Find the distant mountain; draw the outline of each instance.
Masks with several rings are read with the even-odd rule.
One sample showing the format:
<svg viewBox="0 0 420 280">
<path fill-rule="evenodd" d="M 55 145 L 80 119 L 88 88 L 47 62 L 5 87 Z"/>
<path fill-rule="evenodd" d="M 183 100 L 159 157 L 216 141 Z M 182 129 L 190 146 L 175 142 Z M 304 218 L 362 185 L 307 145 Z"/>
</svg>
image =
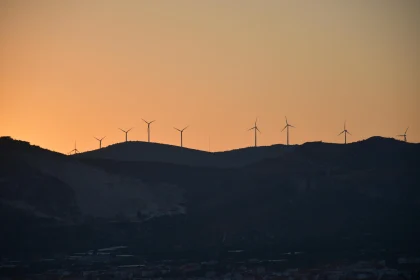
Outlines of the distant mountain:
<svg viewBox="0 0 420 280">
<path fill-rule="evenodd" d="M 331 248 L 413 246 L 420 242 L 420 145 L 379 137 L 373 137 L 366 140 L 345 145 L 316 142 L 301 145 L 249 148 L 221 153 L 209 153 L 165 145 L 136 142 L 121 143 L 103 149 L 71 156 L 55 153 L 9 138 L 0 138 L 0 221 L 8 230 L 0 233 L 0 244 L 7 244 L 8 252 L 19 250 L 41 250 L 38 244 L 45 244 L 57 251 L 75 248 L 128 244 L 142 252 L 192 250 L 208 250 L 214 248 L 239 247 L 243 248 L 287 246 L 307 250 L 316 247 L 320 250 Z"/>
<path fill-rule="evenodd" d="M 208 152 L 175 146 L 163 144 L 134 141 L 129 141 L 108 146 L 104 148 L 74 155 L 74 157 L 82 159 L 106 159 L 118 161 L 131 161 L 154 162 L 158 162 L 178 164 L 192 166 L 202 166 L 226 168 L 229 167 L 239 167 L 268 158 L 274 158 L 294 149 L 294 146 L 274 145 L 273 146 L 253 147 L 246 148 L 222 152 Z"/>
</svg>

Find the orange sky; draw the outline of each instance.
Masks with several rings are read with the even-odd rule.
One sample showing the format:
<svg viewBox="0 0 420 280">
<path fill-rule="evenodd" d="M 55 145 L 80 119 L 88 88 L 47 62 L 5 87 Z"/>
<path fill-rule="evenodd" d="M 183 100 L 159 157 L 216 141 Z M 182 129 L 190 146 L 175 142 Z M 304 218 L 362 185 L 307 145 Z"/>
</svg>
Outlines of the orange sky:
<svg viewBox="0 0 420 280">
<path fill-rule="evenodd" d="M 104 0 L 1 0 L 0 5 L 0 135 L 8 135 L 53 150 L 65 153 L 70 152 L 76 139 L 80 151 L 96 149 L 99 143 L 92 137 L 106 136 L 103 146 L 122 141 L 125 135 L 117 129 L 135 127 L 129 135 L 130 140 L 147 140 L 147 128 L 141 118 L 158 120 L 152 125 L 152 141 L 179 145 L 179 133 L 172 128 L 191 125 L 184 133 L 184 147 L 207 150 L 210 136 L 212 151 L 233 149 L 253 145 L 253 133 L 249 129 L 258 115 L 260 128 L 259 145 L 285 143 L 284 115 L 298 128 L 291 130 L 290 142 L 300 144 L 308 141 L 343 142 L 338 135 L 346 119 L 350 133 L 349 141 L 356 141 L 375 135 L 390 137 L 400 134 L 409 126 L 408 141 L 420 142 L 419 84 L 420 78 L 420 1 L 411 0 L 324 0 L 318 1 L 244 0 L 178 1 Z"/>
</svg>

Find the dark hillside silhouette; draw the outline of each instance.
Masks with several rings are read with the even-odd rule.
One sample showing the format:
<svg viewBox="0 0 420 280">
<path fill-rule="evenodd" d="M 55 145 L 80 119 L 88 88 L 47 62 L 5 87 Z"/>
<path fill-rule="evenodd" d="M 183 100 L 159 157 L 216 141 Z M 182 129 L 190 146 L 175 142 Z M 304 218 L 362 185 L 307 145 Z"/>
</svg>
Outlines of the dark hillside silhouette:
<svg viewBox="0 0 420 280">
<path fill-rule="evenodd" d="M 0 221 L 6 230 L 1 233 L 0 244 L 6 247 L 8 252 L 44 250 L 48 247 L 58 251 L 126 244 L 143 252 L 216 249 L 232 247 L 245 249 L 258 248 L 305 250 L 340 250 L 358 248 L 413 248 L 420 242 L 420 191 L 418 184 L 420 177 L 420 145 L 381 137 L 373 137 L 365 140 L 345 145 L 316 142 L 299 145 L 249 148 L 219 153 L 210 153 L 155 143 L 130 142 L 113 145 L 103 149 L 71 156 L 66 156 L 8 138 L 0 138 L 0 196 Z"/>
<path fill-rule="evenodd" d="M 238 167 L 267 158 L 272 158 L 292 150 L 293 146 L 287 147 L 283 145 L 277 145 L 253 148 L 246 148 L 229 151 L 213 153 L 176 146 L 154 143 L 150 143 L 138 141 L 128 141 L 130 142 L 114 144 L 100 150 L 96 150 L 78 154 L 75 158 L 86 159 L 109 159 L 119 161 L 134 161 L 157 162 L 170 163 L 193 166 L 202 166 L 226 168 L 227 167 Z"/>
</svg>

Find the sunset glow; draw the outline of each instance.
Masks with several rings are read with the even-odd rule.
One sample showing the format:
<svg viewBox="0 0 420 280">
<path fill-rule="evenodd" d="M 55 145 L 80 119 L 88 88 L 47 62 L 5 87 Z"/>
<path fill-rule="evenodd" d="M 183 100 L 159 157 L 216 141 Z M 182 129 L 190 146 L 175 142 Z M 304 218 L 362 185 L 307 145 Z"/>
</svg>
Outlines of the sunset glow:
<svg viewBox="0 0 420 280">
<path fill-rule="evenodd" d="M 362 0 L 285 1 L 275 0 L 256 1 L 194 0 L 121 1 L 45 0 L 0 0 L 0 136 L 8 136 L 63 153 L 73 150 L 75 139 L 80 152 L 95 149 L 100 145 L 94 138 L 106 136 L 102 143 L 103 147 L 125 140 L 125 134 L 119 130 L 133 128 L 128 135 L 128 140 L 147 141 L 147 126 L 142 119 L 157 120 L 151 126 L 151 141 L 179 145 L 179 132 L 172 128 L 190 127 L 184 132 L 184 147 L 208 150 L 209 144 L 212 151 L 228 150 L 253 145 L 254 135 L 250 130 L 257 116 L 260 132 L 257 145 L 286 144 L 285 115 L 296 128 L 290 129 L 290 143 L 297 144 L 312 141 L 343 142 L 342 132 L 344 120 L 351 134 L 346 141 L 353 142 L 374 136 L 395 137 L 409 127 L 407 141 L 420 142 L 420 55 L 420 1 Z"/>
</svg>

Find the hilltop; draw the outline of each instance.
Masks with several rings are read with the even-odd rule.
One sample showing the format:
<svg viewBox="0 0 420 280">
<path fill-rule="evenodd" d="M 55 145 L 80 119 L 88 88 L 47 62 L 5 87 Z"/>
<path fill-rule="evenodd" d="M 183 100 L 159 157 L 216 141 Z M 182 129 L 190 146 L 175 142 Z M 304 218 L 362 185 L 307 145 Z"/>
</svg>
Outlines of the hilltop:
<svg viewBox="0 0 420 280">
<path fill-rule="evenodd" d="M 111 145 L 105 148 L 73 155 L 73 157 L 83 160 L 92 159 L 97 160 L 101 159 L 108 160 L 128 162 L 139 162 L 162 163 L 181 165 L 204 167 L 231 168 L 238 168 L 256 164 L 261 161 L 273 162 L 278 158 L 288 159 L 300 156 L 308 156 L 331 161 L 335 164 L 341 164 L 340 157 L 346 160 L 358 153 L 366 153 L 366 155 L 374 155 L 368 159 L 376 164 L 383 164 L 383 162 L 377 159 L 383 158 L 385 161 L 398 159 L 398 154 L 402 154 L 413 145 L 418 145 L 413 143 L 408 143 L 392 138 L 387 138 L 375 136 L 364 140 L 351 143 L 346 145 L 342 144 L 319 142 L 308 142 L 301 145 L 292 145 L 288 146 L 279 144 L 269 146 L 251 147 L 242 148 L 228 151 L 216 152 L 209 152 L 198 150 L 163 144 L 134 141 L 124 142 Z M 362 162 L 366 165 L 366 159 Z"/>
<path fill-rule="evenodd" d="M 161 162 L 193 166 L 202 166 L 226 168 L 231 167 L 239 167 L 268 158 L 273 158 L 279 156 L 288 151 L 292 151 L 294 146 L 277 145 L 257 147 L 250 147 L 228 151 L 220 152 L 209 152 L 164 144 L 152 143 L 137 141 L 130 141 L 111 145 L 101 149 L 77 154 L 73 156 L 82 159 L 105 159 L 119 161 Z"/>
<path fill-rule="evenodd" d="M 50 244 L 56 250 L 64 250 L 67 244 L 73 248 L 88 246 L 110 246 L 123 243 L 149 251 L 170 250 L 193 250 L 231 246 L 246 248 L 262 246 L 295 246 L 309 248 L 316 246 L 338 247 L 343 246 L 413 246 L 420 241 L 420 159 L 420 145 L 383 137 L 374 137 L 348 145 L 314 142 L 291 146 L 276 145 L 268 147 L 249 148 L 219 153 L 210 153 L 171 146 L 140 142 L 121 143 L 103 149 L 71 156 L 56 153 L 9 138 L 0 138 L 0 220 L 7 230 L 1 232 L 0 242 L 7 245 L 9 251 L 24 250 L 41 250 L 38 244 Z M 62 234 L 63 227 L 72 235 Z"/>
</svg>

